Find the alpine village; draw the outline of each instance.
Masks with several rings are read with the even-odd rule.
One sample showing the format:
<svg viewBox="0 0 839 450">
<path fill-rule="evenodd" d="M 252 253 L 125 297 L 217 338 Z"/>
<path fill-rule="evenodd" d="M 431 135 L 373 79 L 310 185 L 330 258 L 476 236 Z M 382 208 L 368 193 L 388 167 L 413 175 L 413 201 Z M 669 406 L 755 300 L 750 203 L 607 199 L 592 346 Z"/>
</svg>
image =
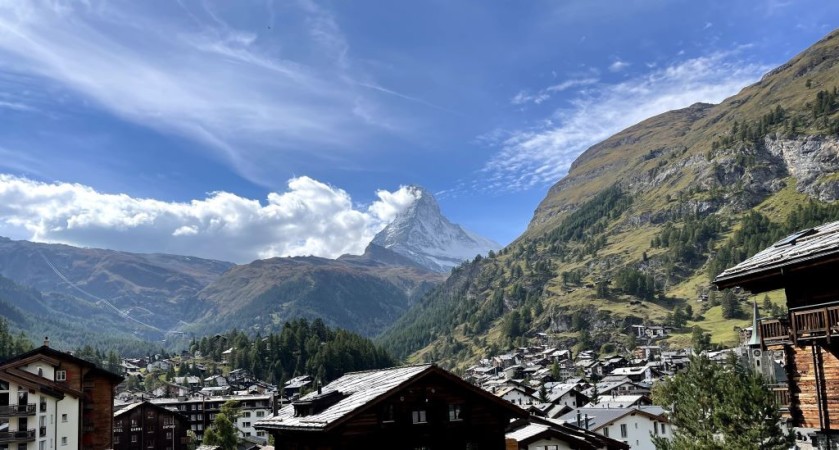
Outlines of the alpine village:
<svg viewBox="0 0 839 450">
<path fill-rule="evenodd" d="M 445 218 L 433 194 L 420 186 L 408 187 L 416 200 L 377 234 L 362 255 L 277 257 L 239 264 L 187 256 L 138 253 L 0 238 L 0 449 L 32 450 L 227 449 L 330 450 L 344 449 L 471 450 L 839 449 L 839 283 L 839 166 L 839 32 L 833 32 L 719 104 L 698 104 L 650 117 L 588 148 L 546 193 L 524 233 L 505 247 L 467 231 Z"/>
</svg>

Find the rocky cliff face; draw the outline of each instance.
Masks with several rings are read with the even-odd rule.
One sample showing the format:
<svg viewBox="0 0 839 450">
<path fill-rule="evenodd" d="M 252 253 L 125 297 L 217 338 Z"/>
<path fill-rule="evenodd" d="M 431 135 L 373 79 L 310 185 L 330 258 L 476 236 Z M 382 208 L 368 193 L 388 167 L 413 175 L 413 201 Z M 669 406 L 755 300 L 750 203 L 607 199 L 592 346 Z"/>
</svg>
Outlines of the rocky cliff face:
<svg viewBox="0 0 839 450">
<path fill-rule="evenodd" d="M 808 136 L 796 139 L 764 139 L 764 146 L 770 154 L 781 159 L 787 172 L 797 180 L 797 189 L 811 197 L 823 201 L 833 201 L 839 199 L 839 177 L 834 176 L 839 172 L 839 141 L 836 137 L 814 136 Z"/>
</svg>

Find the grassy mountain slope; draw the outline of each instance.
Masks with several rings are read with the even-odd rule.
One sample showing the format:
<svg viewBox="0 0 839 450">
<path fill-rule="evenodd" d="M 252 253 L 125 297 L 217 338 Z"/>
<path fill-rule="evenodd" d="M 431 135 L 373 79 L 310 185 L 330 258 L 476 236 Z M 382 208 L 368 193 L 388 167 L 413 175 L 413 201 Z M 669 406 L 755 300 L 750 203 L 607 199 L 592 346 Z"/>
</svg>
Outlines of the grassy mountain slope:
<svg viewBox="0 0 839 450">
<path fill-rule="evenodd" d="M 345 256 L 336 260 L 314 257 L 273 258 L 235 267 L 202 291 L 199 296 L 200 300 L 211 306 L 202 320 L 194 326 L 203 333 L 222 331 L 235 327 L 263 331 L 278 330 L 284 322 L 297 318 L 322 318 L 329 326 L 337 326 L 367 335 L 375 335 L 399 318 L 416 299 L 443 279 L 444 275 L 432 272 L 397 254 L 381 247 L 371 245 L 363 256 Z"/>
<path fill-rule="evenodd" d="M 709 283 L 715 272 L 752 254 L 792 229 L 839 219 L 839 136 L 839 33 L 834 32 L 751 86 L 718 105 L 698 104 L 645 120 L 588 149 L 576 160 L 567 176 L 551 188 L 536 210 L 528 230 L 505 250 L 460 266 L 445 283 L 433 291 L 380 338 L 396 356 L 437 360 L 451 366 L 463 366 L 478 356 L 522 342 L 529 333 L 547 330 L 564 343 L 613 352 L 633 343 L 627 333 L 632 323 L 671 323 L 681 330 L 671 341 L 686 344 L 689 326 L 696 325 L 711 333 L 715 342 L 730 343 L 736 339 L 735 327 L 748 324 L 742 296 L 709 291 Z M 782 298 L 775 294 L 768 302 L 778 304 Z"/>
<path fill-rule="evenodd" d="M 133 332 L 142 337 L 157 340 L 163 337 L 166 331 L 178 325 L 180 321 L 193 320 L 201 306 L 195 302 L 197 293 L 231 267 L 230 263 L 174 255 L 152 254 L 137 254 L 107 250 L 80 248 L 65 245 L 43 244 L 0 238 L 0 275 L 38 292 L 42 297 L 36 304 L 84 323 L 97 320 L 97 328 L 113 326 L 114 330 Z M 25 309 L 32 305 L 21 303 L 16 305 Z M 39 315 L 44 311 L 31 311 Z"/>
</svg>

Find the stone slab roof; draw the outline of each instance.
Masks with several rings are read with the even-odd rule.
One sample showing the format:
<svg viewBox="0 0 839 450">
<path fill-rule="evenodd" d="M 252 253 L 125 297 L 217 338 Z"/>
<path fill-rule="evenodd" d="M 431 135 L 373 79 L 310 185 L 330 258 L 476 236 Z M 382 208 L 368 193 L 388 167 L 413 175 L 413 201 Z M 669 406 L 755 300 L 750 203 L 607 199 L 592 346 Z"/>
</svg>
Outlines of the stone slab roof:
<svg viewBox="0 0 839 450">
<path fill-rule="evenodd" d="M 733 267 L 726 269 L 715 278 L 714 282 L 721 287 L 731 287 L 737 285 L 738 280 L 743 280 L 751 277 L 755 277 L 773 270 L 800 264 L 826 257 L 839 255 L 839 221 L 821 225 L 811 229 L 801 230 L 786 237 L 748 259 Z"/>
<path fill-rule="evenodd" d="M 335 404 L 316 414 L 299 417 L 295 417 L 293 405 L 287 405 L 278 411 L 277 415 L 269 417 L 255 423 L 256 427 L 272 429 L 324 429 L 331 424 L 362 407 L 432 367 L 432 365 L 419 365 L 388 369 L 348 373 L 336 380 L 323 387 L 321 395 L 336 391 L 346 396 Z M 318 396 L 318 392 L 313 392 L 302 397 L 300 401 L 311 400 Z"/>
</svg>

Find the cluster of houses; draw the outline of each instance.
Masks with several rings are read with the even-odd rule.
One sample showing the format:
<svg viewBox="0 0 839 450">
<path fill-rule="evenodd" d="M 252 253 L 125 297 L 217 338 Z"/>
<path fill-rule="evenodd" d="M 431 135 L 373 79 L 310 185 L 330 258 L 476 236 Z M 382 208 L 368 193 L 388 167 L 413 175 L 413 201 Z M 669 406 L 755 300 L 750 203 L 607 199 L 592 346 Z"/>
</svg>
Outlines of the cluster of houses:
<svg viewBox="0 0 839 450">
<path fill-rule="evenodd" d="M 672 432 L 669 422 L 661 407 L 653 406 L 650 396 L 652 384 L 658 380 L 684 368 L 689 360 L 689 351 L 662 351 L 659 347 L 647 346 L 639 348 L 632 360 L 621 356 L 598 357 L 591 351 L 584 351 L 575 356 L 571 350 L 541 344 L 517 349 L 508 353 L 486 358 L 465 371 L 465 379 L 486 391 L 527 411 L 533 417 L 537 417 L 544 421 L 568 423 L 627 444 L 634 449 L 654 449 L 651 436 L 668 437 Z M 511 432 L 511 438 L 521 437 L 521 432 Z"/>
</svg>

